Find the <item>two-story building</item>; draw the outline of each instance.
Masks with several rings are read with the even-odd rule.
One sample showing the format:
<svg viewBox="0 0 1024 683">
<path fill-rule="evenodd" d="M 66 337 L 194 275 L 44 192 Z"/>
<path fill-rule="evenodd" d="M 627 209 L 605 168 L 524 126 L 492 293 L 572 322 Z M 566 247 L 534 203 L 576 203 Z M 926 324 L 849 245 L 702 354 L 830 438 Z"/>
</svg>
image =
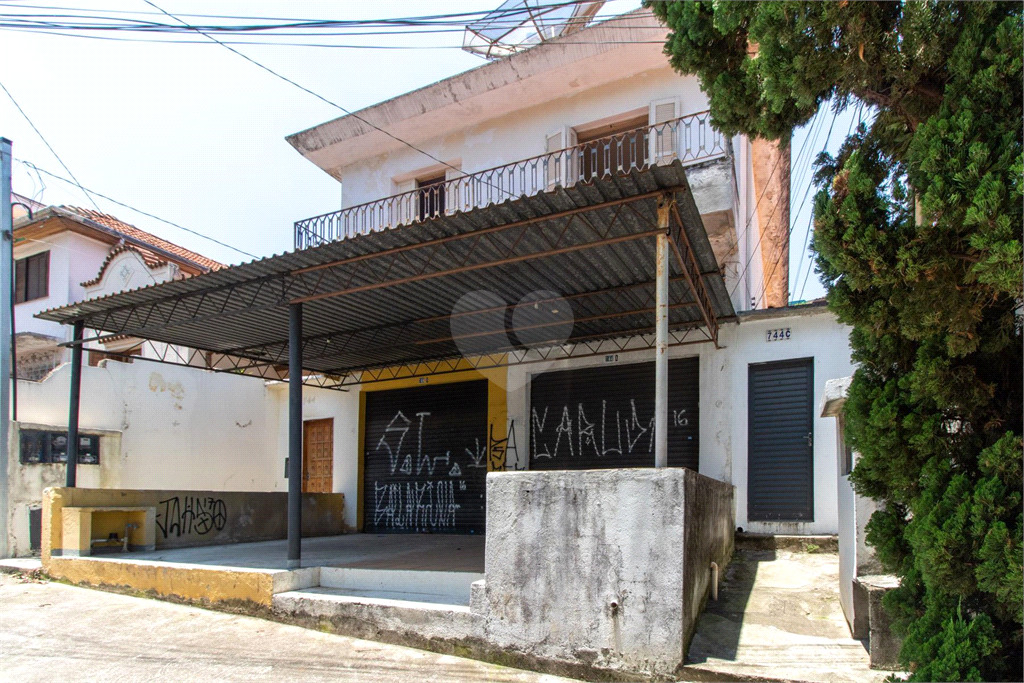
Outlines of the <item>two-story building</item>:
<svg viewBox="0 0 1024 683">
<path fill-rule="evenodd" d="M 82 300 L 208 272 L 223 267 L 220 263 L 167 241 L 107 214 L 72 206 L 47 207 L 18 197 L 18 208 L 32 206 L 31 216 L 23 209 L 16 213 L 13 250 L 16 276 L 14 317 L 16 334 L 15 365 L 18 379 L 38 380 L 67 359 L 68 350 L 58 345 L 68 340 L 69 330 L 64 326 L 36 318 L 36 313 Z M 113 354 L 140 355 L 144 352 L 137 339 L 122 338 L 103 345 Z M 103 357 L 95 352 L 88 361 L 93 366 Z"/>
<path fill-rule="evenodd" d="M 303 131 L 287 138 L 298 151 L 342 184 L 345 209 L 296 223 L 296 250 L 438 218 L 474 223 L 474 214 L 508 201 L 574 188 L 582 195 L 569 201 L 605 204 L 620 197 L 637 174 L 679 169 L 700 216 L 702 243 L 689 245 L 708 259 L 697 269 L 713 300 L 715 336 L 694 331 L 671 340 L 669 354 L 669 465 L 690 467 L 739 487 L 737 524 L 752 532 L 834 533 L 837 526 L 833 426 L 811 410 L 824 381 L 850 371 L 847 331 L 820 305 L 788 307 L 789 149 L 739 136 L 728 140 L 715 131 L 696 77 L 683 77 L 671 70 L 661 49 L 665 33 L 645 10 L 639 10 Z M 353 474 L 345 493 L 358 502 L 358 526 L 370 531 L 420 529 L 419 521 L 397 514 L 420 476 L 416 450 L 397 458 L 385 438 L 398 424 L 423 436 L 472 419 L 478 423 L 468 448 L 494 448 L 499 469 L 561 469 L 651 466 L 654 462 L 655 373 L 649 333 L 654 331 L 652 248 L 617 245 L 605 255 L 590 250 L 575 270 L 552 274 L 538 257 L 475 285 L 453 284 L 448 332 L 463 355 L 579 339 L 591 340 L 587 353 L 557 354 L 544 362 L 509 363 L 485 372 L 491 383 L 486 391 L 473 383 L 474 374 L 410 377 L 406 380 L 361 384 L 357 429 L 362 440 L 336 445 L 336 465 Z M 668 320 L 675 331 L 706 323 L 696 311 L 684 272 L 673 271 Z M 509 338 L 488 336 L 480 327 L 505 328 L 503 306 L 510 312 Z M 482 517 L 465 514 L 460 529 L 483 533 Z M 534 320 L 523 311 L 547 305 L 553 320 Z M 482 491 L 482 474 L 466 489 Z M 346 422 L 356 423 L 355 398 Z M 445 389 L 422 386 L 445 381 Z"/>
<path fill-rule="evenodd" d="M 486 471 L 652 466 L 660 443 L 667 443 L 668 465 L 688 467 L 737 486 L 737 525 L 751 531 L 808 534 L 836 532 L 834 425 L 813 411 L 825 380 L 851 374 L 847 332 L 821 304 L 788 306 L 789 149 L 715 132 L 697 79 L 674 73 L 661 50 L 666 33 L 646 10 L 639 10 L 542 44 L 288 137 L 294 148 L 342 184 L 345 208 L 295 223 L 295 252 L 119 297 L 110 297 L 42 314 L 47 319 L 104 330 L 85 345 L 126 335 L 193 347 L 230 360 L 237 373 L 272 367 L 287 377 L 289 340 L 303 339 L 303 377 L 346 390 L 326 408 L 304 413 L 306 437 L 314 430 L 319 476 L 347 497 L 347 524 L 363 531 L 484 533 L 484 483 Z M 669 358 L 665 384 L 656 382 L 655 349 Z M 655 242 L 658 232 L 673 236 L 660 262 Z M 658 262 L 667 270 L 667 293 L 656 293 Z M 288 430 L 280 428 L 276 438 L 284 457 Z M 659 304 L 669 336 L 659 336 Z M 302 309 L 300 330 L 289 316 Z"/>
<path fill-rule="evenodd" d="M 415 634 L 427 648 L 446 638 L 500 652 L 666 675 L 680 667 L 704 602 L 731 554 L 734 529 L 783 534 L 834 534 L 838 531 L 836 425 L 816 412 L 826 380 L 852 374 L 847 331 L 821 303 L 788 305 L 789 147 L 723 136 L 714 130 L 698 81 L 673 72 L 661 50 L 667 34 L 644 9 L 563 35 L 287 138 L 294 148 L 343 185 L 344 208 L 295 223 L 293 252 L 44 311 L 38 317 L 73 328 L 70 343 L 88 350 L 123 337 L 200 351 L 209 374 L 268 378 L 266 410 L 247 473 L 288 487 L 287 567 L 295 580 L 335 591 L 330 596 L 289 591 L 266 600 L 278 610 L 372 628 Z M 352 586 L 328 584 L 333 559 L 317 555 L 303 566 L 302 533 L 304 491 L 344 493 L 345 527 L 367 533 L 486 535 L 455 553 L 433 553 L 428 570 L 451 574 L 470 553 L 474 570 L 459 578 L 460 606 L 441 608 L 445 637 L 430 629 L 418 610 L 351 594 Z M 45 556 L 52 572 L 75 563 Z M 434 586 L 444 573 L 409 580 Z M 381 578 L 390 589 L 408 571 Z M 71 384 L 69 404 L 73 412 L 80 392 Z M 213 461 L 235 457 L 226 447 Z"/>
</svg>

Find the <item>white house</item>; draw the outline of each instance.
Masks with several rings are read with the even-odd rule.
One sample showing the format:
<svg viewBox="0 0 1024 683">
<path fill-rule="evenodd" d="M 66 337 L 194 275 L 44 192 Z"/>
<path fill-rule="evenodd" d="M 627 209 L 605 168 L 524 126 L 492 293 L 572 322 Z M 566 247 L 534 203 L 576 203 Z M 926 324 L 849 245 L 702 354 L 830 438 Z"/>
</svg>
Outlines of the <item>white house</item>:
<svg viewBox="0 0 1024 683">
<path fill-rule="evenodd" d="M 296 150 L 342 184 L 344 208 L 296 222 L 294 252 L 40 312 L 43 320 L 71 326 L 85 350 L 123 338 L 144 340 L 155 349 L 188 349 L 185 369 L 159 366 L 133 385 L 106 364 L 107 377 L 84 372 L 82 389 L 60 386 L 86 427 L 128 423 L 100 460 L 133 463 L 99 485 L 119 487 L 288 489 L 287 568 L 302 572 L 303 492 L 343 493 L 347 530 L 370 533 L 487 535 L 473 546 L 486 571 L 473 579 L 456 621 L 467 639 L 501 650 L 669 675 L 681 665 L 704 601 L 732 552 L 733 529 L 780 534 L 836 534 L 840 527 L 837 425 L 818 411 L 826 381 L 852 374 L 848 331 L 819 303 L 788 305 L 789 149 L 715 132 L 697 80 L 674 73 L 661 50 L 666 33 L 644 9 L 608 21 L 565 32 L 461 74 L 289 136 Z M 451 570 L 454 559 L 443 553 L 434 569 Z M 204 378 L 186 387 L 178 372 Z M 103 412 L 86 400 L 103 394 Z M 652 622 L 665 637 L 651 641 Z"/>
<path fill-rule="evenodd" d="M 204 367 L 243 373 L 269 368 L 287 378 L 290 303 L 305 310 L 304 376 L 344 391 L 308 390 L 304 396 L 303 487 L 345 493 L 347 526 L 363 531 L 484 533 L 484 479 L 487 471 L 651 466 L 655 462 L 654 247 L 633 246 L 641 221 L 653 217 L 655 195 L 670 198 L 664 217 L 676 235 L 669 282 L 668 465 L 688 467 L 736 486 L 736 525 L 753 532 L 832 534 L 838 530 L 835 424 L 815 411 L 825 381 L 852 373 L 846 330 L 822 305 L 788 306 L 788 149 L 715 132 L 697 79 L 673 72 L 660 48 L 666 31 L 643 9 L 520 52 L 291 136 L 294 148 L 343 184 L 344 209 L 295 223 L 296 253 L 201 275 L 172 288 L 151 286 L 130 299 L 114 297 L 45 313 L 52 322 L 80 320 L 104 330 L 87 348 L 122 335 L 201 350 L 215 360 Z M 120 451 L 150 464 L 154 445 L 168 433 L 187 433 L 164 469 L 122 476 L 105 486 L 156 486 L 155 480 L 170 475 L 177 486 L 283 488 L 290 411 L 282 383 L 247 384 L 243 404 L 263 397 L 262 414 L 234 413 L 230 400 L 214 410 L 204 402 L 221 393 L 184 391 L 197 415 L 192 423 L 166 376 L 171 369 L 149 370 L 162 378 L 139 382 L 135 396 L 166 395 L 171 418 L 153 416 L 149 440 Z M 91 409 L 83 400 L 83 426 L 117 430 L 119 393 L 102 416 L 86 419 Z M 541 245 L 517 227 L 562 220 Z M 215 464 L 215 477 L 182 477 L 195 461 Z M 254 382 L 245 377 L 208 374 L 207 383 Z M 463 239 L 485 223 L 488 244 Z M 207 301 L 215 301 L 223 318 L 197 313 Z M 148 310 L 164 318 L 160 325 L 140 323 Z M 231 449 L 244 448 L 249 462 L 242 468 Z M 198 422 L 230 414 L 207 431 Z M 224 436 L 245 428 L 241 442 Z M 430 505 L 427 517 L 408 511 Z M 194 308 L 169 302 L 198 301 Z"/>
<path fill-rule="evenodd" d="M 820 305 L 788 307 L 788 150 L 738 137 L 727 141 L 710 126 L 708 102 L 695 77 L 682 77 L 670 68 L 660 46 L 666 33 L 644 9 L 578 31 L 562 45 L 557 39 L 290 136 L 291 145 L 343 185 L 344 209 L 296 224 L 296 248 L 440 215 L 453 215 L 521 195 L 537 194 L 558 185 L 586 185 L 597 177 L 627 173 L 646 164 L 682 163 L 735 315 L 722 325 L 717 344 L 677 345 L 670 349 L 670 464 L 685 465 L 737 486 L 737 524 L 750 532 L 832 534 L 838 531 L 834 424 L 814 412 L 825 380 L 851 373 L 848 330 Z M 490 377 L 492 389 L 480 417 L 505 453 L 504 466 L 511 469 L 586 468 L 650 465 L 654 370 L 648 342 L 629 337 L 601 345 L 591 356 L 509 366 Z M 452 380 L 446 376 L 413 378 L 385 385 L 363 384 L 361 413 L 352 395 L 348 412 L 335 418 L 357 426 L 364 438 L 335 444 L 335 468 L 358 476 L 347 476 L 346 499 L 357 502 L 358 525 L 375 531 L 408 530 L 403 521 L 394 523 L 395 482 L 403 480 L 378 444 L 381 423 L 400 410 L 408 387 Z M 445 399 L 463 407 L 479 401 L 469 381 L 463 394 L 453 389 Z M 464 334 L 463 353 L 473 353 L 472 339 Z M 588 315 L 582 306 L 569 314 L 577 320 Z"/>
</svg>

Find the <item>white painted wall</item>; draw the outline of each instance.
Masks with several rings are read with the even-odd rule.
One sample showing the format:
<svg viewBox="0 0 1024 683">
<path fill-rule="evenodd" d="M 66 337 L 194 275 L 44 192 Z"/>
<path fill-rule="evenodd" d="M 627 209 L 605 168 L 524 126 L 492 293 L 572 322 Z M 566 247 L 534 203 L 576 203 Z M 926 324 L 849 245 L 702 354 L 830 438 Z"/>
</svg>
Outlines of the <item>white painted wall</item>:
<svg viewBox="0 0 1024 683">
<path fill-rule="evenodd" d="M 358 477 L 359 405 L 359 388 L 355 387 L 347 391 L 325 390 L 306 387 L 303 392 L 303 420 L 334 418 L 333 442 L 334 448 L 334 491 L 345 494 L 345 525 L 355 529 L 357 522 Z M 286 489 L 288 485 L 283 477 L 288 449 L 289 430 L 288 425 L 288 383 L 274 383 L 268 387 L 270 398 L 267 409 L 273 412 L 273 422 L 276 426 L 275 438 L 269 442 L 277 449 L 276 464 L 279 488 Z"/>
<path fill-rule="evenodd" d="M 708 110 L 708 101 L 695 77 L 683 77 L 671 70 L 666 63 L 665 67 L 645 72 L 633 77 L 581 92 L 574 91 L 568 84 L 552 83 L 551 100 L 544 104 L 503 116 L 496 110 L 497 116 L 458 133 L 438 137 L 418 144 L 421 149 L 443 161 L 461 167 L 462 172 L 471 173 L 545 154 L 545 140 L 547 135 L 566 126 L 573 127 L 636 110 L 646 111 L 651 101 L 674 97 L 681 98 L 681 116 Z M 340 169 L 343 179 L 343 207 L 348 207 L 390 196 L 399 190 L 393 179 L 407 177 L 420 169 L 436 167 L 438 162 L 410 148 L 401 149 L 349 165 Z"/>
<path fill-rule="evenodd" d="M 96 367 L 83 366 L 80 418 L 82 432 L 102 433 L 100 466 L 79 466 L 78 478 L 80 486 L 100 488 L 204 490 L 211 491 L 286 491 L 285 460 L 288 450 L 288 391 L 285 383 L 268 383 L 256 378 L 138 360 L 130 364 L 107 360 Z M 346 524 L 355 527 L 358 484 L 358 440 L 359 392 L 344 392 L 306 387 L 304 391 L 304 419 L 334 418 L 334 491 L 346 494 Z M 40 500 L 43 487 L 63 484 L 66 469 L 61 465 L 18 463 L 17 443 L 12 441 L 9 471 L 17 490 L 12 498 L 11 548 L 22 554 L 28 553 L 28 508 Z M 18 381 L 19 419 L 20 423 L 66 430 L 71 365 L 62 365 L 42 382 Z"/>
<path fill-rule="evenodd" d="M 267 443 L 268 421 L 264 408 L 268 389 L 260 379 L 141 361 L 129 364 L 106 360 L 97 367 L 82 366 L 80 422 L 81 428 L 119 431 L 122 435 L 120 452 L 116 460 L 101 462 L 98 486 L 106 488 L 279 491 L 283 468 L 276 465 L 272 443 Z M 42 382 L 19 381 L 19 419 L 26 422 L 67 427 L 70 365 L 64 364 Z"/>
<path fill-rule="evenodd" d="M 835 534 L 839 531 L 835 481 L 838 477 L 835 420 L 815 415 L 813 423 L 814 437 L 814 522 L 784 523 L 748 522 L 747 516 L 746 486 L 747 482 L 748 394 L 748 364 L 813 357 L 814 386 L 813 407 L 820 404 L 825 379 L 848 376 L 855 370 L 850 358 L 849 328 L 838 323 L 832 314 L 822 310 L 818 315 L 750 321 L 733 328 L 735 335 L 723 336 L 722 342 L 734 358 L 731 364 L 732 430 L 732 482 L 737 488 L 737 524 L 750 532 L 784 534 Z M 789 341 L 765 343 L 765 330 L 790 326 L 793 336 Z M 702 390 L 707 384 L 702 376 Z"/>
<path fill-rule="evenodd" d="M 815 394 L 812 405 L 818 406 L 825 379 L 849 375 L 853 371 L 848 343 L 849 328 L 840 324 L 824 309 L 819 308 L 784 317 L 777 316 L 761 320 L 748 319 L 740 324 L 725 324 L 720 331 L 721 350 L 707 344 L 670 348 L 670 358 L 699 356 L 700 362 L 700 473 L 736 485 L 736 524 L 751 532 L 806 535 L 815 534 L 837 534 L 839 527 L 837 504 L 837 460 L 835 426 L 833 418 L 814 417 L 814 521 L 777 523 L 751 522 L 747 520 L 747 440 L 748 366 L 756 363 L 814 357 Z M 519 453 L 518 468 L 528 467 L 528 376 L 547 370 L 558 370 L 605 365 L 603 355 L 544 364 L 511 366 L 508 371 L 508 411 L 510 428 L 515 429 Z M 654 361 L 653 349 L 619 354 L 621 363 Z M 789 341 L 765 342 L 765 330 L 788 326 L 793 334 Z M 607 345 L 607 352 L 618 351 Z"/>
<path fill-rule="evenodd" d="M 113 257 L 106 267 L 99 281 L 83 289 L 83 299 L 90 299 L 147 286 L 172 279 L 178 272 L 178 267 L 170 263 L 151 269 L 137 252 L 132 250 L 125 250 Z M 90 281 L 96 277 L 100 264 L 88 279 Z"/>
</svg>

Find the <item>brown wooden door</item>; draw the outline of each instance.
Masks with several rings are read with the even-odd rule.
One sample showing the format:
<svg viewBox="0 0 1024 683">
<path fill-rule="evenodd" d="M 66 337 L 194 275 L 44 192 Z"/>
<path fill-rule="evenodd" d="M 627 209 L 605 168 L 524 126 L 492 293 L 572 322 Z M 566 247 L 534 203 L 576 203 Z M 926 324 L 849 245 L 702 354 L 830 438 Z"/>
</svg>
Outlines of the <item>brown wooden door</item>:
<svg viewBox="0 0 1024 683">
<path fill-rule="evenodd" d="M 302 491 L 312 493 L 330 493 L 333 489 L 333 418 L 304 421 L 303 446 L 303 476 Z"/>
</svg>

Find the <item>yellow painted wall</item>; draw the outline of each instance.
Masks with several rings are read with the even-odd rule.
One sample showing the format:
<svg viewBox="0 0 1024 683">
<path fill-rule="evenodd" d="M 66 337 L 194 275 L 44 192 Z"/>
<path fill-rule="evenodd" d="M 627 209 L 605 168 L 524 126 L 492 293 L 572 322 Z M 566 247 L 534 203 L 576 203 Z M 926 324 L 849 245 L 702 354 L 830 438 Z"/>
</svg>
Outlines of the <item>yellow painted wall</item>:
<svg viewBox="0 0 1024 683">
<path fill-rule="evenodd" d="M 273 593 L 273 573 L 263 571 L 217 568 L 206 569 L 194 565 L 146 564 L 122 561 L 112 561 L 99 558 L 58 558 L 47 561 L 46 570 L 50 576 L 78 584 L 124 588 L 205 604 L 242 601 L 254 603 L 270 607 Z"/>
<path fill-rule="evenodd" d="M 358 479 L 357 526 L 360 531 L 365 527 L 363 518 L 365 450 L 365 395 L 370 392 L 473 381 L 483 379 L 488 380 L 488 471 L 504 471 L 505 454 L 504 445 L 507 435 L 507 370 L 505 366 L 480 369 L 474 368 L 472 362 L 462 358 L 455 366 L 454 371 L 422 376 L 412 376 L 412 368 L 397 368 L 394 372 L 396 379 L 375 382 L 363 385 L 360 393 L 358 451 Z M 491 445 L 495 443 L 501 445 L 492 453 Z"/>
</svg>

